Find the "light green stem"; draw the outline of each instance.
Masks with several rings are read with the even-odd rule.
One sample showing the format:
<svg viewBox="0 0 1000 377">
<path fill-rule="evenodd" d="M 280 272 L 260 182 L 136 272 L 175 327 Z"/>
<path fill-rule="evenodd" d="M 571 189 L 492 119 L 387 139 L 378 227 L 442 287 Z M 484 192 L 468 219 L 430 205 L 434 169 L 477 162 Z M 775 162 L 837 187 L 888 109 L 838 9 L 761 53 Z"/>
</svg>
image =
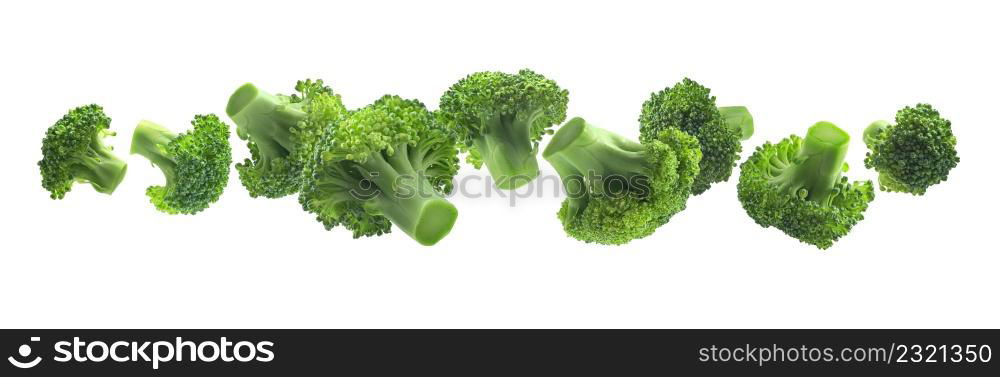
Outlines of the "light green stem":
<svg viewBox="0 0 1000 377">
<path fill-rule="evenodd" d="M 131 147 L 131 154 L 138 154 L 146 158 L 163 172 L 168 186 L 174 183 L 176 163 L 169 156 L 166 151 L 167 145 L 178 136 L 163 126 L 147 120 L 139 121 L 139 123 L 134 130 Z"/>
<path fill-rule="evenodd" d="M 231 96 L 227 105 L 226 111 L 229 116 L 237 124 L 237 134 L 241 139 L 254 141 L 265 163 L 271 159 L 284 157 L 290 154 L 294 145 L 291 130 L 300 120 L 304 119 L 305 114 L 297 103 L 291 103 L 287 98 L 273 95 L 262 90 L 248 82 L 236 90 Z"/>
<path fill-rule="evenodd" d="M 731 106 L 729 107 L 720 107 L 718 108 L 727 126 L 733 129 L 739 130 L 741 140 L 747 140 L 754 134 L 754 124 L 752 116 L 745 106 Z"/>
</svg>

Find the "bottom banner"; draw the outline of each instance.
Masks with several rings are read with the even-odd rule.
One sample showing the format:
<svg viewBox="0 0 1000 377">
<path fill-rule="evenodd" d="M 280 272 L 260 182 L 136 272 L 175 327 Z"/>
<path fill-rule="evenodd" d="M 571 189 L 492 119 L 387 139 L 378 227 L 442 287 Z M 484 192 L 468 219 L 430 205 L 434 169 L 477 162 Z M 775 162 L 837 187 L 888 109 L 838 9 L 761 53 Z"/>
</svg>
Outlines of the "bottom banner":
<svg viewBox="0 0 1000 377">
<path fill-rule="evenodd" d="M 774 375 L 781 372 L 870 370 L 887 372 L 924 371 L 959 371 L 964 375 L 999 375 L 994 353 L 1000 346 L 1000 330 L 0 330 L 0 356 L 8 357 L 0 376 L 93 374 L 103 376 L 182 375 L 285 375 L 289 373 L 347 373 L 351 375 L 387 375 L 416 374 L 476 376 L 484 374 L 531 375 L 593 374 L 614 376 L 667 375 L 677 372 L 722 375 L 759 372 Z"/>
</svg>

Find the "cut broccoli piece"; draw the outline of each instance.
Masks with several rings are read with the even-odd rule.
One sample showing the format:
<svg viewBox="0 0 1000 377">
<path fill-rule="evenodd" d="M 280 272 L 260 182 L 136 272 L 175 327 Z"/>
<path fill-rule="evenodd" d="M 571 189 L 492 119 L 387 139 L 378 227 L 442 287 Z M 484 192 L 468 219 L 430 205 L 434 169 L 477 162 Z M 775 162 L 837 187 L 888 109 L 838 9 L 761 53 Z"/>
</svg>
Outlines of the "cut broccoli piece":
<svg viewBox="0 0 1000 377">
<path fill-rule="evenodd" d="M 305 183 L 298 199 L 305 210 L 315 214 L 328 230 L 339 225 L 352 231 L 355 237 L 381 235 L 390 232 L 392 223 L 422 245 L 434 245 L 449 233 L 457 217 L 457 209 L 441 196 L 452 192 L 452 180 L 458 169 L 456 138 L 454 131 L 441 125 L 421 102 L 387 95 L 368 106 L 347 115 L 340 108 L 339 101 L 328 95 L 321 95 L 313 100 L 314 109 L 307 116 L 310 122 L 326 125 L 313 159 L 304 168 Z"/>
<path fill-rule="evenodd" d="M 89 183 L 98 192 L 111 195 L 124 178 L 127 168 L 126 163 L 112 152 L 113 148 L 105 143 L 105 137 L 116 135 L 109 128 L 111 120 L 99 105 L 92 104 L 72 109 L 48 129 L 42 143 L 43 158 L 38 163 L 42 178 L 42 187 L 49 191 L 51 199 L 62 199 L 71 189 L 74 183 L 81 182 Z"/>
<path fill-rule="evenodd" d="M 232 161 L 230 145 L 228 139 L 230 134 L 228 126 L 214 115 L 196 115 L 192 123 L 193 129 L 178 135 L 155 123 L 148 121 L 141 121 L 134 130 L 130 153 L 142 155 L 161 170 L 166 180 L 165 186 L 148 186 L 146 193 L 153 205 L 160 211 L 171 214 L 195 214 L 205 209 L 212 203 L 217 201 L 227 184 Z"/>
<path fill-rule="evenodd" d="M 530 70 L 524 69 L 515 75 L 499 72 L 479 72 L 468 76 L 452 86 L 440 99 L 440 117 L 443 122 L 458 131 L 463 149 L 469 152 L 468 161 L 478 169 L 485 163 L 497 187 L 503 189 L 514 189 L 528 183 L 538 175 L 537 151 L 538 143 L 545 134 L 550 134 L 552 125 L 561 123 L 565 119 L 569 93 L 562 89 L 553 81 Z"/>
<path fill-rule="evenodd" d="M 886 121 L 875 121 L 864 131 L 864 140 L 869 149 L 865 162 L 866 167 L 876 170 L 879 174 L 879 186 L 884 191 L 909 193 L 915 195 L 923 195 L 929 187 L 947 180 L 949 173 L 960 161 L 956 148 L 956 138 L 952 132 L 950 121 L 942 117 L 930 104 L 919 104 L 914 107 L 906 107 L 897 112 L 895 126 Z"/>
<path fill-rule="evenodd" d="M 724 122 L 729 128 L 739 130 L 740 134 L 740 140 L 743 141 L 747 140 L 753 135 L 754 129 L 754 124 L 752 116 L 749 111 L 745 106 L 729 106 L 727 107 L 719 107 L 718 109 L 722 117 Z"/>
<path fill-rule="evenodd" d="M 713 183 L 728 181 L 741 151 L 740 141 L 748 139 L 754 133 L 753 120 L 746 107 L 738 106 L 717 108 L 715 96 L 711 96 L 709 89 L 686 77 L 680 83 L 653 94 L 643 105 L 640 117 L 640 140 L 645 141 L 657 137 L 662 130 L 669 128 L 677 128 L 697 138 L 700 144 L 702 155 L 700 166 L 700 173 L 695 182 L 692 191 L 695 196 L 707 191 Z"/>
<path fill-rule="evenodd" d="M 739 200 L 749 216 L 758 224 L 766 228 L 772 226 L 801 241 L 823 249 L 830 247 L 835 241 L 849 232 L 853 226 L 863 219 L 863 214 L 874 197 L 874 189 L 871 181 L 848 182 L 848 178 L 841 175 L 848 169 L 844 161 L 850 138 L 846 132 L 829 122 L 819 122 L 808 129 L 805 139 L 792 135 L 777 144 L 766 143 L 758 148 L 741 166 L 740 180 L 737 187 Z"/>
<path fill-rule="evenodd" d="M 320 80 L 305 80 L 297 82 L 295 89 L 297 93 L 290 96 L 270 94 L 249 83 L 239 88 L 231 95 L 226 112 L 237 125 L 237 136 L 246 141 L 252 157 L 236 165 L 241 182 L 252 197 L 278 198 L 298 192 L 302 184 L 301 174 L 303 165 L 312 155 L 312 151 L 303 145 L 313 146 L 321 131 L 303 122 L 310 108 L 309 103 L 318 95 L 330 96 L 340 104 L 340 96 L 336 94 Z M 339 110 L 344 111 L 342 103 Z"/>
<path fill-rule="evenodd" d="M 568 198 L 563 202 L 558 214 L 566 232 L 572 237 L 582 241 L 613 245 L 623 244 L 649 235 L 669 221 L 672 216 L 685 208 L 695 178 L 698 174 L 701 155 L 697 139 L 675 128 L 666 128 L 658 135 L 641 144 L 589 124 L 583 119 L 578 117 L 572 119 L 558 130 L 543 153 L 543 157 L 555 168 L 563 182 Z"/>
</svg>

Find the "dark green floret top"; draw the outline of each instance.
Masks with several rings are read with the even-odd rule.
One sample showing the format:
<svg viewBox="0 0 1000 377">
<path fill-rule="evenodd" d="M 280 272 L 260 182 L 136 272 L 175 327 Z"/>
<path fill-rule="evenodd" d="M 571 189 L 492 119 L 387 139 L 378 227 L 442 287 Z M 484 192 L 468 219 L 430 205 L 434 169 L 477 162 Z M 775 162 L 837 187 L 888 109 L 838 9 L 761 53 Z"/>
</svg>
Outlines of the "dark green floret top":
<svg viewBox="0 0 1000 377">
<path fill-rule="evenodd" d="M 468 161 L 477 168 L 486 165 L 497 187 L 504 189 L 512 189 L 522 186 L 535 178 L 539 172 L 537 160 L 538 143 L 545 134 L 551 134 L 551 127 L 565 120 L 568 101 L 568 92 L 549 79 L 528 69 L 524 69 L 515 74 L 496 72 L 478 72 L 465 77 L 449 88 L 440 99 L 439 117 L 444 124 L 456 130 L 463 149 L 469 152 Z"/>
<path fill-rule="evenodd" d="M 741 141 L 752 136 L 754 129 L 753 120 L 748 110 L 742 106 L 724 107 L 720 108 L 716 106 L 716 99 L 707 88 L 688 78 L 675 85 L 655 93 L 643 104 L 640 119 L 640 140 L 645 141 L 655 138 L 664 130 L 670 128 L 680 129 L 698 139 L 702 153 L 699 175 L 694 184 L 693 193 L 698 195 L 710 188 L 713 183 L 728 181 L 741 151 Z"/>
<path fill-rule="evenodd" d="M 231 150 L 228 139 L 230 134 L 228 126 L 214 115 L 196 115 L 192 123 L 193 129 L 180 134 L 176 134 L 162 126 L 149 121 L 143 121 L 138 124 L 133 135 L 131 153 L 142 155 L 161 170 L 166 180 L 165 185 L 148 187 L 146 193 L 153 205 L 160 211 L 170 214 L 194 214 L 202 211 L 219 198 L 228 182 L 230 169 L 232 163 Z"/>
<path fill-rule="evenodd" d="M 845 160 L 850 139 L 846 132 L 829 122 L 820 122 L 810 127 L 804 139 L 793 135 L 775 144 L 769 142 L 759 147 L 741 166 L 740 178 L 737 188 L 739 200 L 748 215 L 762 227 L 775 227 L 794 238 L 822 249 L 829 248 L 835 241 L 849 233 L 853 226 L 863 219 L 863 214 L 874 197 L 874 190 L 871 181 L 859 181 L 851 182 L 842 174 L 848 169 Z"/>
<path fill-rule="evenodd" d="M 112 194 L 126 175 L 127 164 L 112 152 L 113 148 L 105 143 L 106 137 L 116 135 L 109 128 L 111 120 L 99 105 L 92 104 L 72 109 L 48 129 L 42 142 L 42 159 L 38 163 L 42 179 L 42 187 L 49 191 L 51 199 L 63 199 L 75 183 L 88 183 L 99 193 Z"/>
<path fill-rule="evenodd" d="M 327 229 L 341 226 L 351 231 L 355 238 L 389 233 L 394 225 L 422 245 L 434 245 L 449 233 L 457 217 L 457 209 L 443 197 L 452 191 L 452 180 L 458 169 L 456 134 L 452 129 L 442 126 L 420 101 L 404 99 L 394 95 L 386 95 L 370 105 L 346 115 L 337 111 L 323 111 L 338 105 L 327 98 L 319 98 L 313 103 L 314 109 L 307 117 L 308 121 L 326 125 L 313 157 L 304 169 L 305 180 L 299 199 L 304 210 L 314 214 Z"/>
<path fill-rule="evenodd" d="M 864 140 L 869 149 L 865 162 L 866 167 L 876 170 L 879 174 L 879 186 L 883 191 L 909 193 L 915 195 L 924 195 L 930 186 L 946 181 L 951 170 L 956 167 L 960 160 L 956 148 L 957 140 L 952 131 L 951 122 L 940 115 L 930 104 L 919 104 L 914 107 L 906 107 L 897 112 L 894 125 L 884 121 L 873 122 L 865 131 Z"/>
</svg>

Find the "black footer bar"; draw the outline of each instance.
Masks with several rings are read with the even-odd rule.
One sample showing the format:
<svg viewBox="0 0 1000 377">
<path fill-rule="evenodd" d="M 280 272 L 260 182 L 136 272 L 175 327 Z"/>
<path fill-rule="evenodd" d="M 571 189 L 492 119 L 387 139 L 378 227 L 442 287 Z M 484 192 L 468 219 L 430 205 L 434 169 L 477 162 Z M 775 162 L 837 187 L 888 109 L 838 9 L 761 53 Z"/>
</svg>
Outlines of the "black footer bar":
<svg viewBox="0 0 1000 377">
<path fill-rule="evenodd" d="M 330 375 L 449 375 L 472 376 L 502 374 L 512 376 L 597 374 L 611 376 L 661 375 L 718 375 L 820 371 L 961 371 L 965 375 L 999 375 L 1000 330 L 0 330 L 0 356 L 7 359 L 0 368 L 2 376 L 99 375 L 103 376 L 184 375 L 244 376 L 307 373 Z"/>
</svg>

